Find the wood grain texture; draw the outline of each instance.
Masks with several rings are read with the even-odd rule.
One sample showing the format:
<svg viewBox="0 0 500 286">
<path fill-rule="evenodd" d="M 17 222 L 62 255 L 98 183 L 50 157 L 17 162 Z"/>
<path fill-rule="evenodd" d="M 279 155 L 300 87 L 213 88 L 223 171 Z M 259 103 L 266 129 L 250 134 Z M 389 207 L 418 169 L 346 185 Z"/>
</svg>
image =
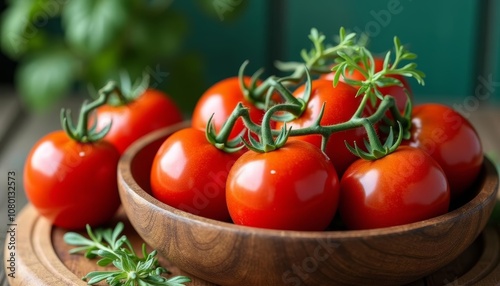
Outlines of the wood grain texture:
<svg viewBox="0 0 500 286">
<path fill-rule="evenodd" d="M 31 205 L 27 205 L 20 214 L 17 221 L 18 226 L 22 226 L 24 231 L 18 235 L 16 255 L 17 266 L 16 277 L 7 279 L 10 285 L 35 285 L 39 286 L 68 285 L 88 285 L 80 278 L 89 272 L 98 270 L 113 269 L 112 267 L 104 268 L 96 265 L 96 260 L 89 260 L 81 255 L 70 255 L 68 251 L 73 247 L 66 244 L 63 240 L 63 236 L 67 231 L 63 229 L 54 227 L 46 220 L 40 217 L 37 212 Z M 123 221 L 125 224 L 125 233 L 129 238 L 137 251 L 140 251 L 143 241 L 132 228 L 123 212 L 119 212 L 112 223 L 114 226 L 114 221 Z M 163 257 L 159 257 L 160 264 L 171 271 L 173 275 L 183 275 L 192 276 L 180 270 Z M 193 281 L 188 285 L 197 286 L 212 286 L 213 284 L 193 277 Z M 100 283 L 96 285 L 106 285 L 106 283 Z"/>
<path fill-rule="evenodd" d="M 279 285 L 285 283 L 292 285 L 307 285 L 360 284 L 364 285 L 385 284 L 399 285 L 417 280 L 445 266 L 467 249 L 483 229 L 495 203 L 498 185 L 498 174 L 490 161 L 486 160 L 480 177 L 475 186 L 475 196 L 447 214 L 428 220 L 406 225 L 381 229 L 356 231 L 297 232 L 249 228 L 202 218 L 170 207 L 153 198 L 149 193 L 149 185 L 135 180 L 144 176 L 144 170 L 149 170 L 152 159 L 152 151 L 176 128 L 168 128 L 150 135 L 137 143 L 122 157 L 119 166 L 118 179 L 123 206 L 133 226 L 146 242 L 182 269 L 206 280 L 223 285 Z"/>
<path fill-rule="evenodd" d="M 10 279 L 11 285 L 86 285 L 80 278 L 88 272 L 96 270 L 103 270 L 103 267 L 97 267 L 94 260 L 89 260 L 80 255 L 69 255 L 68 252 L 71 247 L 63 242 L 63 236 L 66 231 L 62 229 L 52 227 L 47 221 L 40 219 L 33 207 L 28 205 L 23 211 L 17 223 L 30 230 L 31 237 L 23 236 L 19 242 L 20 250 L 17 254 L 18 261 L 22 262 L 19 274 L 15 279 Z M 408 284 L 408 286 L 467 285 L 498 285 L 500 281 L 500 263 L 499 259 L 500 245 L 500 227 L 487 227 L 481 235 L 461 254 L 449 264 L 426 277 Z M 172 271 L 174 275 L 189 275 L 194 280 L 188 285 L 195 286 L 211 286 L 216 285 L 202 280 L 184 272 L 164 258 L 160 257 L 160 264 Z M 131 226 L 123 212 L 119 212 L 115 220 L 125 222 L 125 232 L 136 249 L 140 248 L 142 240 Z M 46 244 L 51 241 L 51 245 Z M 101 283 L 97 285 L 105 285 Z"/>
<path fill-rule="evenodd" d="M 61 285 L 86 285 L 83 281 L 79 280 L 69 269 L 62 264 L 52 247 L 51 234 L 52 226 L 50 222 L 39 216 L 35 209 L 31 207 L 26 207 L 19 215 L 16 221 L 19 230 L 22 228 L 23 231 L 19 231 L 17 237 L 16 260 L 17 274 L 15 278 L 8 277 L 10 285 L 52 285 L 56 286 Z"/>
<path fill-rule="evenodd" d="M 18 243 L 20 247 L 16 257 L 20 263 L 18 275 L 15 279 L 10 279 L 11 285 L 86 285 L 80 278 L 88 272 L 104 269 L 95 265 L 95 260 L 89 260 L 80 255 L 69 255 L 68 252 L 71 247 L 63 242 L 63 237 L 65 230 L 53 227 L 43 219 L 41 219 L 31 205 L 27 205 L 20 216 L 17 223 L 30 232 L 31 236 L 23 236 Z M 489 226 L 484 231 L 468 248 L 449 264 L 426 277 L 408 284 L 406 286 L 476 285 L 497 285 L 500 281 L 500 263 L 499 258 L 500 246 L 500 226 L 495 227 Z M 215 284 L 202 280 L 182 271 L 163 257 L 159 257 L 161 265 L 172 271 L 174 275 L 189 275 L 193 280 L 189 286 L 214 286 Z M 125 232 L 136 249 L 140 248 L 142 240 L 134 230 L 123 212 L 119 212 L 114 221 L 121 221 L 125 223 Z M 101 283 L 97 285 L 105 285 Z"/>
<path fill-rule="evenodd" d="M 54 250 L 64 265 L 73 273 L 78 277 L 82 277 L 92 271 L 108 269 L 111 270 L 116 269 L 112 267 L 103 268 L 96 265 L 96 260 L 90 260 L 85 258 L 81 255 L 70 255 L 68 251 L 74 247 L 69 245 L 64 242 L 63 237 L 66 232 L 66 230 L 58 228 L 53 228 L 51 235 L 52 242 Z M 136 253 L 142 253 L 142 247 L 143 241 L 134 230 L 122 209 L 121 208 L 109 226 L 114 227 L 119 220 L 125 224 L 124 233 L 131 242 L 135 249 Z M 191 277 L 191 275 L 182 271 L 162 256 L 158 257 L 161 266 L 167 268 L 172 274 L 168 276 L 173 276 L 182 275 Z M 192 282 L 188 285 L 197 286 L 210 286 L 215 285 L 192 276 Z M 148 254 L 153 250 L 151 247 L 147 247 Z M 105 283 L 100 283 L 96 285 L 108 285 Z M 81 234 L 85 235 L 87 234 L 81 231 Z"/>
</svg>

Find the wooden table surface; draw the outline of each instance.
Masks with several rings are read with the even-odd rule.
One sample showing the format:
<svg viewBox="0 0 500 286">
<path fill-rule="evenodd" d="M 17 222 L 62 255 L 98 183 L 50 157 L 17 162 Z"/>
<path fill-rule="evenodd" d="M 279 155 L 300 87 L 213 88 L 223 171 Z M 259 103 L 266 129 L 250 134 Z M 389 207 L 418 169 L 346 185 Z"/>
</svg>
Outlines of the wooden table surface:
<svg viewBox="0 0 500 286">
<path fill-rule="evenodd" d="M 62 106 L 76 111 L 81 103 L 81 98 L 76 97 L 68 98 L 48 110 L 34 114 L 28 113 L 24 111 L 18 99 L 11 90 L 0 88 L 0 206 L 0 234 L 1 256 L 3 259 L 3 246 L 8 223 L 7 202 L 7 175 L 9 171 L 15 173 L 16 193 L 16 209 L 17 215 L 27 203 L 22 186 L 22 172 L 24 161 L 28 152 L 36 141 L 46 133 L 60 128 L 59 119 L 59 111 Z M 496 162 L 500 162 L 500 117 L 500 107 L 487 102 L 479 102 L 478 108 L 465 110 L 461 113 L 473 123 L 481 137 L 486 154 Z M 6 285 L 4 259 L 0 263 L 0 286 Z M 447 103 L 453 105 L 462 105 L 467 103 L 463 100 Z M 23 232 L 22 226 L 18 226 L 16 231 Z"/>
</svg>

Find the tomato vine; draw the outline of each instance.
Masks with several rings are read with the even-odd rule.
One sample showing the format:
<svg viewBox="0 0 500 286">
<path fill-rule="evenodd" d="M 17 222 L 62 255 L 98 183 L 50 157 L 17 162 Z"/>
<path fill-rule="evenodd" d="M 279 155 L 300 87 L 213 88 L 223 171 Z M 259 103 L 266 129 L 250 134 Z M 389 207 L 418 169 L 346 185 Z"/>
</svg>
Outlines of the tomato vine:
<svg viewBox="0 0 500 286">
<path fill-rule="evenodd" d="M 243 83 L 244 71 L 249 62 L 244 62 L 239 71 L 240 85 L 246 97 L 258 107 L 265 110 L 261 125 L 253 122 L 244 106 L 240 104 L 235 108 L 222 133 L 217 136 L 210 122 L 207 127 L 207 137 L 217 146 L 230 146 L 229 150 L 239 150 L 243 143 L 250 150 L 258 152 L 269 152 L 284 146 L 289 136 L 320 135 L 322 139 L 321 147 L 324 151 L 327 142 L 333 133 L 364 127 L 369 139 L 364 141 L 366 152 L 354 141 L 354 148 L 346 142 L 346 146 L 353 154 L 365 159 L 377 159 L 393 152 L 399 145 L 403 138 L 407 139 L 410 135 L 412 103 L 408 99 L 403 113 L 398 109 L 393 96 L 382 94 L 378 89 L 393 85 L 402 85 L 401 81 L 391 76 L 397 75 L 415 78 L 419 84 L 424 85 L 424 73 L 417 69 L 417 64 L 413 62 L 402 65 L 402 61 L 410 61 L 416 59 L 416 54 L 410 52 L 403 46 L 398 38 L 394 37 L 394 61 L 390 51 L 386 53 L 382 69 L 376 72 L 373 54 L 365 47 L 357 43 L 356 33 L 347 34 L 342 27 L 339 32 L 339 44 L 328 48 L 325 47 L 324 38 L 316 29 L 312 29 L 310 36 L 314 46 L 310 52 L 302 51 L 303 63 L 279 63 L 278 66 L 283 70 L 293 72 L 290 76 L 282 77 L 270 76 L 259 85 L 255 84 L 262 74 L 262 70 L 255 71 L 249 86 Z M 363 96 L 356 111 L 348 121 L 323 126 L 321 122 L 327 102 L 324 102 L 320 114 L 310 126 L 295 129 L 286 127 L 286 123 L 301 116 L 307 107 L 312 85 L 311 73 L 324 73 L 330 71 L 335 72 L 332 83 L 334 87 L 338 85 L 341 78 L 348 84 L 359 87 L 356 96 Z M 241 137 L 228 143 L 224 143 L 232 124 L 241 116 L 249 133 L 255 133 L 259 140 L 249 135 L 247 141 Z M 305 89 L 304 95 L 300 98 L 294 97 L 289 88 L 304 81 Z M 364 76 L 365 80 L 356 80 L 348 79 L 347 75 L 356 70 Z M 381 144 L 375 125 L 386 134 L 385 142 Z M 285 123 L 281 130 L 275 130 L 271 124 L 273 120 Z M 369 115 L 364 114 L 368 103 L 377 110 Z M 271 97 L 277 93 L 280 97 L 281 102 L 272 102 Z M 396 136 L 394 130 L 398 130 Z"/>
</svg>

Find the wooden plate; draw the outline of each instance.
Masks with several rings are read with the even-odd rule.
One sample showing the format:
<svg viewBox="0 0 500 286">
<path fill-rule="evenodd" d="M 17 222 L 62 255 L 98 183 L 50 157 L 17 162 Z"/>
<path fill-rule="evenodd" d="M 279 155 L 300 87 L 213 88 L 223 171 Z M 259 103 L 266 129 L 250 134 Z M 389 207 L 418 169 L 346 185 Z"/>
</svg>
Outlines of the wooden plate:
<svg viewBox="0 0 500 286">
<path fill-rule="evenodd" d="M 38 215 L 33 206 L 27 205 L 17 218 L 16 262 L 16 278 L 8 277 L 9 284 L 14 285 L 86 285 L 81 279 L 87 272 L 104 269 L 97 266 L 93 260 L 89 260 L 80 255 L 69 255 L 68 251 L 73 247 L 64 243 L 63 236 L 66 231 L 52 226 L 48 221 Z M 470 247 L 455 260 L 446 267 L 423 279 L 410 284 L 413 285 L 498 285 L 500 281 L 500 227 L 488 226 Z M 123 221 L 126 225 L 125 232 L 135 247 L 139 250 L 142 242 L 129 223 L 123 211 L 119 211 L 114 221 Z M 169 269 L 175 275 L 189 275 L 194 281 L 187 285 L 195 286 L 206 286 L 214 285 L 181 271 L 166 259 L 160 257 L 160 264 Z M 5 260 L 10 251 L 5 250 Z"/>
</svg>

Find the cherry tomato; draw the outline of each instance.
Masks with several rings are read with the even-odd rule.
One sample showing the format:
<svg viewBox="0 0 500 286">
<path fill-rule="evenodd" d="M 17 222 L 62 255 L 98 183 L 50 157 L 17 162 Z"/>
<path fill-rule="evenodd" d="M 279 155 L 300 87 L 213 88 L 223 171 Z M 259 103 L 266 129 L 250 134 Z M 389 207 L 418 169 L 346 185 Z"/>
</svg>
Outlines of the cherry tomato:
<svg viewBox="0 0 500 286">
<path fill-rule="evenodd" d="M 415 106 L 412 113 L 411 139 L 402 143 L 410 146 L 422 148 L 428 153 L 441 165 L 449 181 L 452 199 L 457 198 L 464 194 L 472 185 L 480 172 L 483 161 L 483 151 L 480 139 L 476 131 L 467 119 L 451 108 L 445 105 L 429 103 Z"/>
<path fill-rule="evenodd" d="M 239 102 L 242 102 L 245 107 L 249 108 L 250 117 L 254 123 L 261 123 L 264 111 L 258 109 L 245 99 L 243 93 L 240 88 L 238 77 L 233 77 L 222 80 L 205 91 L 198 101 L 194 109 L 192 116 L 192 127 L 204 130 L 209 119 L 213 114 L 213 121 L 216 132 L 219 131 Z M 245 128 L 244 124 L 242 119 L 238 119 L 228 139 L 235 139 Z M 250 77 L 245 77 L 244 82 L 248 85 L 251 81 Z"/>
<path fill-rule="evenodd" d="M 323 118 L 321 120 L 321 125 L 329 125 L 341 123 L 348 121 L 353 116 L 361 102 L 361 97 L 356 97 L 356 89 L 346 84 L 341 82 L 334 88 L 331 81 L 325 80 L 312 80 L 311 95 L 304 113 L 299 117 L 287 123 L 287 127 L 295 129 L 311 126 L 315 121 L 319 115 L 323 104 L 326 102 Z M 345 147 L 344 139 L 351 143 L 354 141 L 363 142 L 366 132 L 364 128 L 358 128 L 332 134 L 328 140 L 325 152 L 332 161 L 339 176 L 341 176 L 347 167 L 358 158 Z M 309 142 L 321 148 L 321 135 L 307 135 L 305 136 L 293 136 L 288 140 L 301 140 Z M 305 86 L 303 85 L 294 92 L 294 96 L 299 98 L 303 97 Z M 282 128 L 283 122 L 276 122 L 276 128 Z"/>
<path fill-rule="evenodd" d="M 412 99 L 412 94 L 410 86 L 406 78 L 400 75 L 393 75 L 390 77 L 400 80 L 403 86 L 398 86 L 396 85 L 384 87 L 380 87 L 379 90 L 383 95 L 390 95 L 394 97 L 398 108 L 401 112 L 403 112 L 408 99 L 407 91 Z M 358 80 L 362 81 L 366 79 L 359 71 L 355 70 L 353 72 L 347 75 L 347 79 Z M 375 72 L 381 71 L 383 68 L 384 59 L 382 58 L 374 57 L 375 68 Z M 333 80 L 334 76 L 334 72 L 320 75 L 321 79 Z M 378 99 L 376 106 L 372 107 L 368 102 L 367 107 L 372 112 L 376 111 L 376 107 L 381 102 Z M 343 81 L 343 77 L 341 76 L 339 81 Z"/>
<path fill-rule="evenodd" d="M 104 105 L 97 109 L 98 130 L 113 122 L 112 126 L 105 139 L 113 144 L 122 154 L 128 146 L 141 137 L 152 131 L 183 121 L 183 117 L 181 112 L 174 102 L 164 93 L 158 90 L 152 89 L 148 89 L 136 99 L 125 105 L 116 106 Z"/>
<path fill-rule="evenodd" d="M 226 182 L 229 170 L 242 152 L 228 153 L 218 149 L 208 142 L 203 131 L 193 128 L 187 128 L 176 132 L 166 139 L 158 151 L 153 161 L 151 172 L 151 185 L 153 197 L 173 207 L 201 216 L 222 221 L 229 220 L 225 194 Z"/>
<path fill-rule="evenodd" d="M 339 212 L 343 221 L 349 229 L 368 229 L 395 226 L 420 221 L 444 214 L 448 211 L 450 200 L 450 189 L 444 171 L 434 159 L 421 149 L 407 146 L 400 146 L 395 152 L 373 161 L 359 159 L 348 168 L 341 180 L 341 188 Z"/>
<path fill-rule="evenodd" d="M 289 141 L 282 148 L 266 153 L 260 153 L 249 151 L 243 154 L 232 167 L 227 180 L 226 193 L 227 206 L 232 219 L 235 224 L 272 229 L 321 231 L 325 229 L 333 218 L 337 208 L 339 193 L 339 184 L 336 172 L 328 158 L 316 147 L 306 142 L 300 141 Z"/>
<path fill-rule="evenodd" d="M 69 229 L 82 229 L 87 224 L 94 226 L 107 222 L 115 213 L 120 204 L 116 175 L 117 166 L 120 155 L 114 146 L 104 141 L 93 143 L 80 143 L 70 139 L 64 131 L 56 131 L 45 136 L 36 143 L 28 155 L 24 169 L 24 187 L 28 199 L 41 215 L 49 219 L 54 225 Z"/>
</svg>

